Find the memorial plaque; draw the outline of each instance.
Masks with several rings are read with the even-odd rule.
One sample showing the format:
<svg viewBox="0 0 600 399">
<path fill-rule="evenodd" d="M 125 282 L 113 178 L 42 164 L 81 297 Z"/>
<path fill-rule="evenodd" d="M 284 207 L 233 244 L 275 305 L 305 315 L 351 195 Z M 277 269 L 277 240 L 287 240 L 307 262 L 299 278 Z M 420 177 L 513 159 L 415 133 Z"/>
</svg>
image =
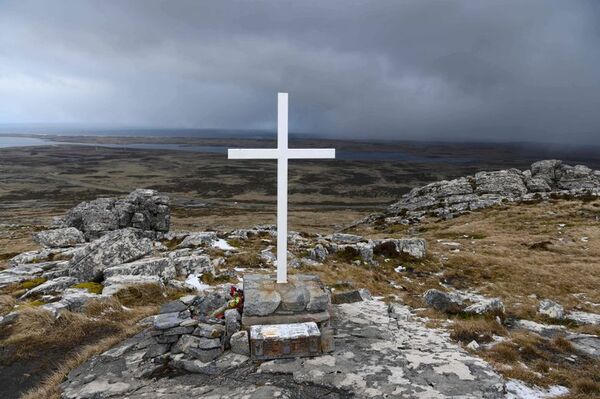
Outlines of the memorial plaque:
<svg viewBox="0 0 600 399">
<path fill-rule="evenodd" d="M 321 354 L 321 334 L 315 322 L 308 322 L 306 323 L 283 324 L 271 325 L 256 325 L 251 327 L 250 332 L 250 347 L 252 359 L 259 360 L 266 360 L 284 358 L 289 358 L 307 356 L 316 356 Z"/>
</svg>

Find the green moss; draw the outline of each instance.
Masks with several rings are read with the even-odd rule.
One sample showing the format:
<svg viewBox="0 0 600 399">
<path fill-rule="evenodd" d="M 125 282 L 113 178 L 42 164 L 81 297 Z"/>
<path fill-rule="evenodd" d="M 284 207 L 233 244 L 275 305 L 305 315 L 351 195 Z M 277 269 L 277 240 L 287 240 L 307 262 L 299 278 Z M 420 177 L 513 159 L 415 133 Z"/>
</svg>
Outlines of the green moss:
<svg viewBox="0 0 600 399">
<path fill-rule="evenodd" d="M 101 294 L 104 287 L 100 284 L 95 282 L 81 282 L 71 287 L 74 288 L 85 289 L 89 292 L 95 294 Z"/>
<path fill-rule="evenodd" d="M 20 283 L 20 288 L 22 289 L 26 289 L 28 290 L 36 287 L 42 284 L 47 281 L 45 278 L 36 278 L 29 280 Z"/>
</svg>

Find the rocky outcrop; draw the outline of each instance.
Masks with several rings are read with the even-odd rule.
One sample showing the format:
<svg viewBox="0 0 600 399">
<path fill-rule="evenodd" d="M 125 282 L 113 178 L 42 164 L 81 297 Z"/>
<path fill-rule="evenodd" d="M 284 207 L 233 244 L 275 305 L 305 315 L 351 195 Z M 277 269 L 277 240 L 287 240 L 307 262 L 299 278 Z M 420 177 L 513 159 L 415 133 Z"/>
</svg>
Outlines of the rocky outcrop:
<svg viewBox="0 0 600 399">
<path fill-rule="evenodd" d="M 85 238 L 82 232 L 73 227 L 69 227 L 65 228 L 62 228 L 40 232 L 33 235 L 33 240 L 43 246 L 50 248 L 71 247 L 85 242 Z"/>
<path fill-rule="evenodd" d="M 459 313 L 464 313 L 476 315 L 480 315 L 489 314 L 496 315 L 504 313 L 504 303 L 498 298 L 487 298 L 480 295 L 456 291 L 446 292 L 435 289 L 429 289 L 423 295 L 424 302 L 429 306 L 441 312 L 452 314 Z"/>
<path fill-rule="evenodd" d="M 124 229 L 111 232 L 98 239 L 91 243 L 73 257 L 69 263 L 69 275 L 85 281 L 98 280 L 102 278 L 103 272 L 107 268 L 136 260 L 146 255 L 152 251 L 152 243 L 149 239 L 142 237 L 139 230 L 131 229 Z"/>
<path fill-rule="evenodd" d="M 445 218 L 450 218 L 467 212 L 508 202 L 533 201 L 546 199 L 557 196 L 564 197 L 600 196 L 600 171 L 594 171 L 583 165 L 571 166 L 564 164 L 559 160 L 544 160 L 532 164 L 530 170 L 522 171 L 515 169 L 478 173 L 473 176 L 463 177 L 448 181 L 439 181 L 412 190 L 391 206 L 381 215 L 373 215 L 360 222 L 371 222 L 382 219 L 388 224 L 400 223 L 405 224 L 416 222 L 427 214 Z"/>
<path fill-rule="evenodd" d="M 69 211 L 59 224 L 66 227 L 73 227 L 81 231 L 87 239 L 97 238 L 111 231 L 130 227 L 145 231 L 160 232 L 169 232 L 170 218 L 169 197 L 159 194 L 156 190 L 137 189 L 123 199 L 111 198 L 99 198 L 95 200 L 81 203 Z"/>
</svg>

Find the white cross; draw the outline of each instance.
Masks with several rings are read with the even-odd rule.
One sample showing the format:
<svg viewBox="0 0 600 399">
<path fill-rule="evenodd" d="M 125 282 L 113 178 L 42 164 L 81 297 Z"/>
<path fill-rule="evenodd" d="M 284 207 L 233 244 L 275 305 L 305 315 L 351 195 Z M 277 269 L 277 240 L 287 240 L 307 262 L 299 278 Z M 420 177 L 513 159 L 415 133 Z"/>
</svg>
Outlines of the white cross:
<svg viewBox="0 0 600 399">
<path fill-rule="evenodd" d="M 228 159 L 277 159 L 278 164 L 277 181 L 277 283 L 287 283 L 287 206 L 288 184 L 288 159 L 328 159 L 335 158 L 335 149 L 292 149 L 288 148 L 288 93 L 278 93 L 278 119 L 277 136 L 278 140 L 276 149 L 228 149 Z"/>
</svg>

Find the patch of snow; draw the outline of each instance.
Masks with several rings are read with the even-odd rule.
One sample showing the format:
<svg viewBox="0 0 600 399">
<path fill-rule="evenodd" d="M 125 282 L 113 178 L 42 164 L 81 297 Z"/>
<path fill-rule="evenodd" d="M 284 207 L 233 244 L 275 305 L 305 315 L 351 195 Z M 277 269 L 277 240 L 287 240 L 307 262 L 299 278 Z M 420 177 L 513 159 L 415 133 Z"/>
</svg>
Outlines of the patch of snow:
<svg viewBox="0 0 600 399">
<path fill-rule="evenodd" d="M 247 269 L 246 268 L 236 267 L 235 266 L 234 271 L 239 272 L 243 272 Z"/>
<path fill-rule="evenodd" d="M 405 267 L 404 267 L 401 265 L 400 265 L 395 268 L 394 269 L 395 272 L 399 273 L 403 271 L 405 271 Z"/>
<path fill-rule="evenodd" d="M 589 237 L 582 237 L 581 240 L 583 242 L 587 242 L 589 241 Z"/>
<path fill-rule="evenodd" d="M 217 240 L 213 242 L 212 247 L 215 248 L 223 250 L 235 250 L 236 248 L 230 245 L 226 240 L 222 239 L 217 239 Z"/>
<path fill-rule="evenodd" d="M 200 281 L 196 275 L 190 274 L 187 278 L 185 282 L 188 286 L 195 288 L 198 291 L 203 291 L 211 288 L 211 286 Z"/>
<path fill-rule="evenodd" d="M 518 380 L 511 379 L 505 384 L 506 390 L 506 399 L 533 399 L 552 398 L 567 394 L 570 391 L 566 387 L 557 385 L 549 387 L 547 390 L 539 387 L 530 387 Z"/>
</svg>

